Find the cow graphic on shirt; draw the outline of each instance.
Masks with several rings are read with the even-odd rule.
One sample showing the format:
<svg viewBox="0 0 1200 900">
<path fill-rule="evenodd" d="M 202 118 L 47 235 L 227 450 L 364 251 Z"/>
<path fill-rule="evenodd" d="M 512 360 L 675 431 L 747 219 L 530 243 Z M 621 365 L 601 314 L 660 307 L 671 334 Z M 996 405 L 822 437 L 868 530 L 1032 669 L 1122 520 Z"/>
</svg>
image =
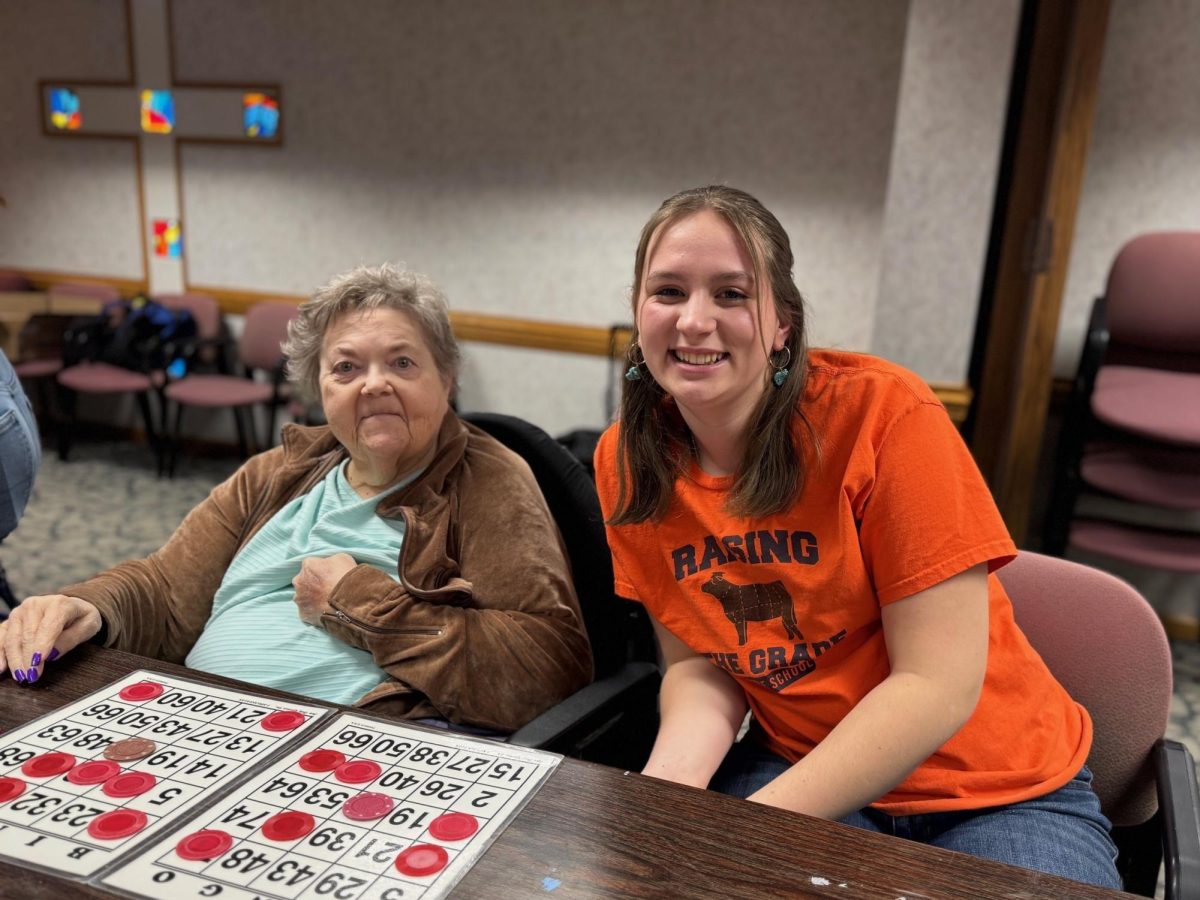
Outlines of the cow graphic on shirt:
<svg viewBox="0 0 1200 900">
<path fill-rule="evenodd" d="M 702 591 L 713 596 L 721 603 L 725 615 L 736 627 L 739 646 L 747 644 L 747 621 L 763 622 L 780 618 L 789 639 L 803 640 L 803 636 L 797 624 L 793 601 L 781 581 L 741 585 L 729 581 L 719 571 L 700 587 Z"/>
</svg>

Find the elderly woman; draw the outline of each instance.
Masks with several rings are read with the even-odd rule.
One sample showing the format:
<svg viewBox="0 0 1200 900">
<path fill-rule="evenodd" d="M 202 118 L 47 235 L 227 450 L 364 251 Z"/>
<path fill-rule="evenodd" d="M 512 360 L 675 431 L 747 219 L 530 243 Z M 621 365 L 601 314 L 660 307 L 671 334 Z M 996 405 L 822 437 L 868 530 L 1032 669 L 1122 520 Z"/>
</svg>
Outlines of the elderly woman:
<svg viewBox="0 0 1200 900">
<path fill-rule="evenodd" d="M 144 560 L 128 561 L 58 594 L 28 598 L 0 629 L 0 673 L 9 668 L 18 682 L 35 683 L 44 664 L 87 640 L 234 678 L 404 718 L 434 719 L 496 731 L 512 731 L 590 681 L 590 650 L 558 533 L 527 465 L 497 441 L 458 419 L 449 407 L 460 359 L 442 294 L 424 277 L 384 265 L 340 275 L 300 306 L 285 345 L 290 377 L 302 393 L 319 399 L 329 424 L 315 429 L 286 425 L 281 446 L 251 459 L 189 514 L 164 547 Z"/>
</svg>

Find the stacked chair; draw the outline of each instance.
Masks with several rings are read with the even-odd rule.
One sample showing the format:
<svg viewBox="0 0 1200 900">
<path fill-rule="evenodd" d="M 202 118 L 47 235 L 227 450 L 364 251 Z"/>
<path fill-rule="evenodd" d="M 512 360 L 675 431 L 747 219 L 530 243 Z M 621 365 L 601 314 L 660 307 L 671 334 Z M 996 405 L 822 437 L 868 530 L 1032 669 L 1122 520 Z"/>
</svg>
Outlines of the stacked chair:
<svg viewBox="0 0 1200 900">
<path fill-rule="evenodd" d="M 1155 569 L 1200 575 L 1200 389 L 1200 232 L 1164 232 L 1141 235 L 1124 245 L 1113 262 L 1105 292 L 1093 305 L 1086 341 L 1064 420 L 1055 466 L 1055 483 L 1043 533 L 1043 550 L 1057 556 L 1072 548 Z"/>
</svg>

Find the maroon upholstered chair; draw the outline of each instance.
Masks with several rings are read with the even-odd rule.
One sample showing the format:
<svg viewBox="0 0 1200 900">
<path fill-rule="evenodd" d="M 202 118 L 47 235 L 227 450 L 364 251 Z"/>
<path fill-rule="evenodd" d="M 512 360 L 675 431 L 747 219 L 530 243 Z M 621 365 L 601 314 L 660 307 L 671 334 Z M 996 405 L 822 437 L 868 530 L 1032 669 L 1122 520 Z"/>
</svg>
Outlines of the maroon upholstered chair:
<svg viewBox="0 0 1200 900">
<path fill-rule="evenodd" d="M 207 294 L 197 293 L 155 295 L 154 299 L 171 310 L 186 310 L 191 313 L 196 325 L 196 338 L 201 345 L 217 343 L 223 338 L 224 324 L 219 305 L 215 298 Z"/>
<path fill-rule="evenodd" d="M 1094 737 L 1088 763 L 1103 810 L 1114 826 L 1114 837 L 1121 854 L 1117 862 L 1127 890 L 1153 897 L 1165 847 L 1167 897 L 1190 897 L 1200 888 L 1200 799 L 1197 795 L 1194 760 L 1184 745 L 1164 738 L 1172 696 L 1172 661 L 1168 641 L 1156 613 L 1134 588 L 1113 576 L 1078 563 L 1022 551 L 1016 559 L 997 573 L 1011 600 L 1017 623 L 1060 683 L 1087 709 L 1093 721 Z"/>
<path fill-rule="evenodd" d="M 98 313 L 105 304 L 120 299 L 120 294 L 116 288 L 104 285 L 65 282 L 53 286 L 47 293 L 52 308 L 58 306 L 62 311 L 51 308 L 49 313 L 65 320 L 69 315 Z M 61 353 L 54 355 L 27 355 L 23 353 L 14 366 L 18 376 L 27 379 L 39 379 L 57 375 L 63 368 Z M 0 272 L 0 290 L 27 290 L 30 283 L 24 277 L 10 273 Z"/>
<path fill-rule="evenodd" d="M 29 395 L 35 401 L 38 421 L 47 425 L 56 417 L 53 398 L 55 382 L 55 377 L 63 368 L 63 336 L 69 322 L 68 317 L 37 313 L 30 317 L 23 326 L 18 336 L 18 356 L 14 363 L 14 371 L 26 384 Z"/>
<path fill-rule="evenodd" d="M 1119 504 L 1090 505 L 1115 512 L 1076 517 L 1075 504 L 1086 491 L 1161 510 L 1200 511 L 1200 232 L 1166 232 L 1141 235 L 1123 246 L 1113 263 L 1104 295 L 1095 301 L 1083 354 L 1059 442 L 1054 492 L 1047 516 L 1043 548 L 1059 556 L 1070 546 L 1144 566 L 1200 574 L 1200 534 L 1181 525 L 1176 528 L 1150 528 L 1132 523 L 1134 517 L 1122 515 Z"/>
<path fill-rule="evenodd" d="M 161 375 L 134 371 L 99 361 L 87 361 L 61 369 L 56 376 L 59 389 L 58 453 L 61 460 L 67 461 L 75 429 L 78 395 L 129 394 L 134 396 L 142 415 L 148 438 L 157 458 L 160 452 L 158 436 L 150 401 L 151 395 L 161 380 Z M 49 290 L 50 305 L 53 310 L 59 299 L 81 310 L 80 301 L 94 300 L 97 312 L 121 298 L 119 291 L 111 286 L 80 283 L 59 283 Z"/>
<path fill-rule="evenodd" d="M 286 301 L 257 303 L 247 311 L 238 354 L 243 374 L 193 374 L 168 384 L 164 391 L 166 399 L 175 406 L 168 473 L 174 474 L 185 407 L 229 408 L 233 411 L 241 452 L 244 458 L 249 455 L 251 445 L 269 447 L 273 444 L 276 408 L 289 400 L 283 370 L 284 361 L 281 345 L 286 338 L 288 322 L 297 315 L 297 305 Z M 263 403 L 267 408 L 266 442 L 261 445 L 252 440 L 254 433 L 253 406 Z M 269 380 L 255 380 L 255 372 L 265 372 Z"/>
<path fill-rule="evenodd" d="M 27 291 L 31 289 L 31 285 L 27 277 L 17 272 L 9 270 L 0 270 L 0 291 L 8 292 Z"/>
</svg>

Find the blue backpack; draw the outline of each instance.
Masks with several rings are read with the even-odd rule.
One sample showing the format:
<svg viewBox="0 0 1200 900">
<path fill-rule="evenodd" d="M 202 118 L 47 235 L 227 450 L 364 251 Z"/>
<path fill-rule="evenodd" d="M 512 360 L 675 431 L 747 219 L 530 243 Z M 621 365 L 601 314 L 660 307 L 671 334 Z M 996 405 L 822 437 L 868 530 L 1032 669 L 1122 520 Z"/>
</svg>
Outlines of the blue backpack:
<svg viewBox="0 0 1200 900">
<path fill-rule="evenodd" d="M 107 304 L 99 315 L 75 320 L 64 337 L 64 361 L 69 365 L 84 361 L 99 361 L 141 372 L 161 370 L 186 356 L 197 332 L 194 318 L 189 310 L 172 310 L 153 300 L 140 296 L 133 299 Z"/>
</svg>

